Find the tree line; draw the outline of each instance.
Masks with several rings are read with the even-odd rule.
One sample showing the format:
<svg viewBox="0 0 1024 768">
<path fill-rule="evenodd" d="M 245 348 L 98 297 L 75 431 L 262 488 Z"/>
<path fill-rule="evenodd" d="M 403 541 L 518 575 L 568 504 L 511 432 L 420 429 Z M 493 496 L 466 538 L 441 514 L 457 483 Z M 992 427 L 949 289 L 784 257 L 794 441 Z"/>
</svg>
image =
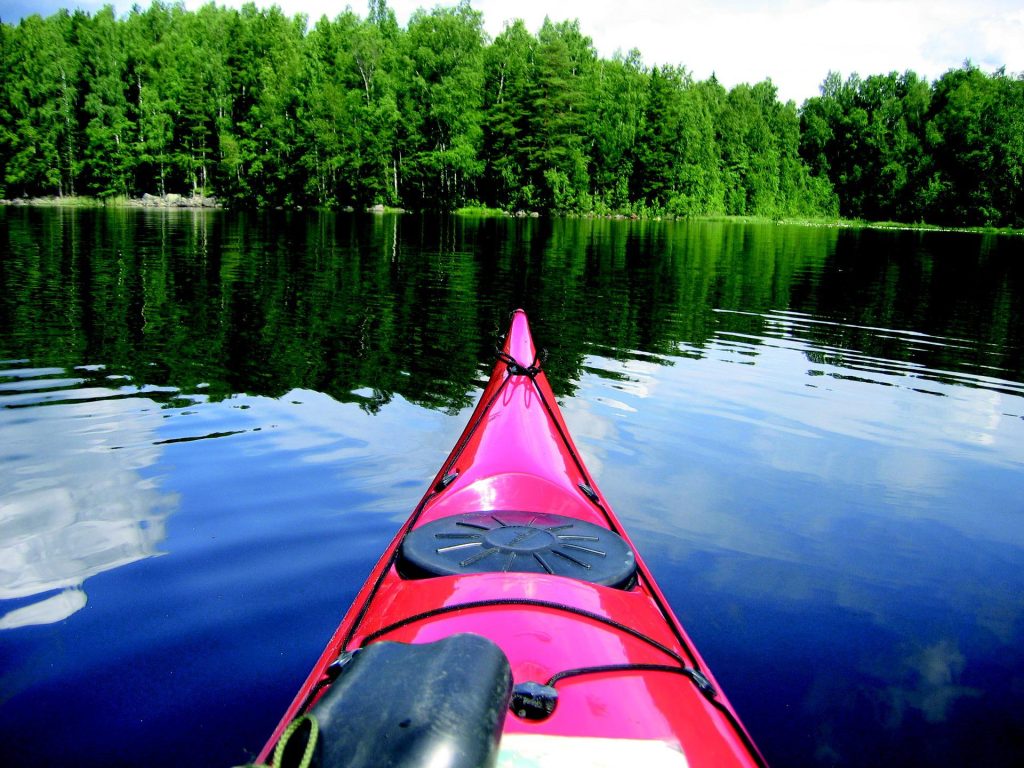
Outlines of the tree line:
<svg viewBox="0 0 1024 768">
<path fill-rule="evenodd" d="M 1000 72 L 991 77 L 968 65 L 930 85 L 911 74 L 846 80 L 830 73 L 820 95 L 802 106 L 780 102 L 771 81 L 725 89 L 714 77 L 700 82 L 681 66 L 645 67 L 638 50 L 601 59 L 577 21 L 545 22 L 536 34 L 516 20 L 489 41 L 480 14 L 468 2 L 416 12 L 403 29 L 385 0 L 371 0 L 365 18 L 349 10 L 310 25 L 304 16 L 287 17 L 278 7 L 229 9 L 209 4 L 193 12 L 161 1 L 118 18 L 109 6 L 92 15 L 76 10 L 0 24 L 0 197 L 90 195 L 101 199 L 173 192 L 215 195 L 235 206 L 386 206 L 447 210 L 473 203 L 510 210 L 671 215 L 846 216 L 1021 226 L 1022 83 Z M 987 173 L 983 189 L 978 186 L 979 162 Z"/>
<path fill-rule="evenodd" d="M 843 79 L 836 73 L 830 73 L 821 87 L 821 95 L 805 101 L 801 111 L 801 154 L 814 173 L 827 176 L 835 187 L 843 215 L 875 220 L 920 221 L 951 225 L 1024 227 L 1024 75 L 1008 76 L 1003 69 L 989 76 L 968 62 L 961 68 L 948 71 L 931 85 L 912 72 Z"/>
</svg>

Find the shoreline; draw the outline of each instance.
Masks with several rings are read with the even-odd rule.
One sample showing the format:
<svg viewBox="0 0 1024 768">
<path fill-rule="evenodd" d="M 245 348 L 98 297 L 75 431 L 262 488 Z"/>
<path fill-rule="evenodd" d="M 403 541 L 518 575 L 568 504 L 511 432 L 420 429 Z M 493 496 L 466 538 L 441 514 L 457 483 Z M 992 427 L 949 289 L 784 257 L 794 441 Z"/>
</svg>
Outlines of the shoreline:
<svg viewBox="0 0 1024 768">
<path fill-rule="evenodd" d="M 69 196 L 65 197 L 53 196 L 7 199 L 0 199 L 0 206 L 9 207 L 55 207 L 78 208 L 106 208 L 110 207 L 149 208 L 217 209 L 226 207 L 216 197 L 199 195 L 187 197 L 181 194 L 171 193 L 159 196 L 146 193 L 138 198 L 117 197 L 104 200 L 85 196 Z"/>
<path fill-rule="evenodd" d="M 1024 229 L 989 227 L 962 227 L 888 221 L 880 222 L 835 218 L 771 217 L 713 215 L 682 217 L 614 213 L 570 212 L 555 215 L 529 211 L 509 212 L 477 205 L 451 211 L 449 215 L 467 218 L 550 218 L 603 219 L 613 221 L 668 222 L 685 221 L 722 221 L 753 224 L 764 224 L 851 229 L 868 229 L 898 231 L 946 232 L 1024 236 Z M 124 208 L 206 210 L 226 210 L 227 206 L 214 196 L 186 196 L 174 193 L 158 196 L 147 193 L 138 198 L 117 197 L 104 200 L 85 196 L 53 196 L 7 199 L 0 199 L 0 208 L 7 207 L 19 208 L 36 207 L 92 209 L 101 208 Z M 416 213 L 405 209 L 376 205 L 365 208 L 365 212 L 373 214 Z M 296 212 L 311 211 L 350 213 L 358 212 L 351 205 L 338 208 L 304 208 L 300 206 L 291 209 Z"/>
</svg>

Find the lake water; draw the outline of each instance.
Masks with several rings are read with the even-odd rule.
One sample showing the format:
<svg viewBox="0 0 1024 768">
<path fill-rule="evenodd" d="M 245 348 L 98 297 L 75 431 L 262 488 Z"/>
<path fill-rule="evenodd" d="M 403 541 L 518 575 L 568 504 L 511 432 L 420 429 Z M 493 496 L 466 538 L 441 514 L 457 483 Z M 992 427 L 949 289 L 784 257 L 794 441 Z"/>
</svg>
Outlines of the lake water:
<svg viewBox="0 0 1024 768">
<path fill-rule="evenodd" d="M 776 765 L 1018 765 L 1024 750 L 1024 239 L 970 234 L 858 231 L 756 224 L 454 219 L 349 215 L 0 209 L 0 765 L 228 766 L 250 759 L 263 743 L 383 548 L 414 506 L 462 428 L 513 307 L 526 308 L 564 414 L 590 468 L 769 761 Z"/>
</svg>

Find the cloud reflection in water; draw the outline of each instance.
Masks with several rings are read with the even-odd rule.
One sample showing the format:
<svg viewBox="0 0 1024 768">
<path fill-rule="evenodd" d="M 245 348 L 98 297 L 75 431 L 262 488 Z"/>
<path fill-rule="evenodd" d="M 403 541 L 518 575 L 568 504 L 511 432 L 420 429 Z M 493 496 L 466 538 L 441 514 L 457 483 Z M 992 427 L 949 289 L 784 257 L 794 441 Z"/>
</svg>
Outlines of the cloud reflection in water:
<svg viewBox="0 0 1024 768">
<path fill-rule="evenodd" d="M 158 554 L 158 546 L 165 537 L 165 519 L 178 503 L 175 495 L 160 492 L 158 481 L 140 472 L 157 461 L 161 449 L 152 443 L 156 418 L 151 412 L 152 401 L 131 398 L 72 401 L 46 407 L 19 408 L 5 407 L 0 413 L 0 462 L 4 467 L 0 483 L 0 630 L 51 623 L 66 619 L 87 605 L 84 582 L 94 575 Z M 0 406 L 15 405 L 4 401 L 13 396 L 20 406 L 28 394 L 45 388 L 47 379 L 34 378 L 32 369 L 0 372 L 0 377 L 20 379 L 18 391 L 0 397 Z"/>
</svg>

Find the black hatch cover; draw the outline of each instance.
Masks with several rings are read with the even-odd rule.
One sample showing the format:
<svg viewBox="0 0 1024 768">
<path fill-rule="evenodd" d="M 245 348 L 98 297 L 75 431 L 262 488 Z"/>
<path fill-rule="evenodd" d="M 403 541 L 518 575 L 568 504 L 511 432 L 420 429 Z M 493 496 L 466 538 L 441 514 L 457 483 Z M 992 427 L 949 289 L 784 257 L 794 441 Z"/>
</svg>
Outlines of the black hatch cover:
<svg viewBox="0 0 1024 768">
<path fill-rule="evenodd" d="M 526 511 L 487 511 L 468 513 L 442 518 L 412 530 L 403 541 L 398 562 L 399 571 L 407 578 L 414 578 L 500 571 L 544 573 L 570 577 L 606 586 L 625 588 L 632 584 L 636 567 L 635 555 L 627 543 L 616 533 L 594 524 L 559 515 Z"/>
</svg>

